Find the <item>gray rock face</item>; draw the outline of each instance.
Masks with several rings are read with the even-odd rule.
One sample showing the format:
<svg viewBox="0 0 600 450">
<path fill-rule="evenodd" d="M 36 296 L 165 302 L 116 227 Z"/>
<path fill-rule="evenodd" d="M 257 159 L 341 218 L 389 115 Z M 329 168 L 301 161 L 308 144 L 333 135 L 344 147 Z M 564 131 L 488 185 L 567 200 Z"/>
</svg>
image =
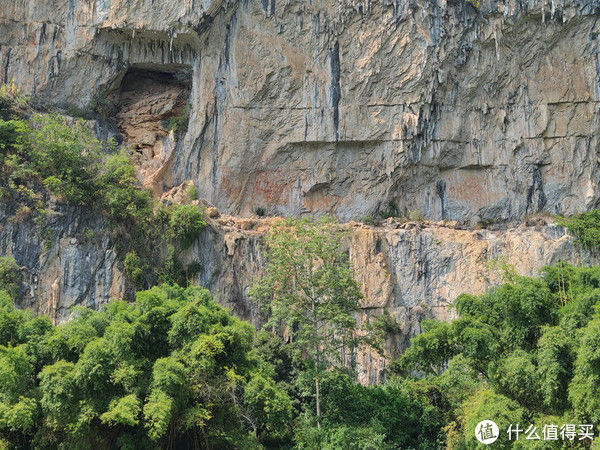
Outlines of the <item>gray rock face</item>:
<svg viewBox="0 0 600 450">
<path fill-rule="evenodd" d="M 432 317 L 448 321 L 454 313 L 449 305 L 461 292 L 480 294 L 502 281 L 500 272 L 493 264 L 498 261 L 514 266 L 519 275 L 537 275 L 542 267 L 563 260 L 576 264 L 589 261 L 587 255 L 580 255 L 573 246 L 573 240 L 563 228 L 552 225 L 522 226 L 501 231 L 480 230 L 476 231 L 461 230 L 429 223 L 400 223 L 389 219 L 383 227 L 375 228 L 353 223 L 347 225 L 351 232 L 346 244 L 364 294 L 364 301 L 360 321 L 367 321 L 386 310 L 399 322 L 401 333 L 388 337 L 386 358 L 366 351 L 359 353 L 359 379 L 366 384 L 383 381 L 388 357 L 404 350 L 412 337 L 419 333 L 421 319 Z M 111 299 L 121 299 L 131 295 L 131 287 L 125 279 L 112 242 L 101 218 L 79 208 L 55 206 L 42 232 L 37 224 L 29 219 L 15 220 L 9 208 L 0 207 L 0 256 L 12 255 L 22 269 L 23 283 L 21 306 L 49 315 L 56 322 L 68 320 L 72 306 L 79 305 L 98 308 Z M 233 313 L 260 327 L 265 317 L 248 296 L 248 289 L 265 268 L 263 237 L 274 219 L 253 220 L 224 217 L 209 220 L 210 225 L 193 245 L 180 256 L 184 263 L 200 262 L 200 272 L 190 281 L 209 289 L 220 303 L 231 309 Z"/>
<path fill-rule="evenodd" d="M 520 275 L 538 275 L 543 267 L 564 260 L 576 265 L 592 262 L 586 254 L 581 254 L 574 248 L 573 240 L 564 229 L 553 224 L 515 227 L 500 231 L 484 230 L 471 231 L 456 229 L 441 225 L 410 223 L 402 224 L 390 220 L 385 226 L 375 228 L 352 223 L 347 226 L 352 230 L 347 245 L 357 278 L 361 284 L 365 299 L 360 317 L 361 322 L 387 311 L 397 320 L 402 333 L 389 337 L 386 347 L 388 357 L 403 351 L 409 346 L 409 340 L 420 332 L 420 322 L 425 318 L 452 319 L 455 313 L 449 304 L 461 293 L 481 294 L 503 281 L 502 265 L 511 265 Z M 213 221 L 212 225 L 183 257 L 187 261 L 201 261 L 202 270 L 193 281 L 210 289 L 219 302 L 229 307 L 238 315 L 257 325 L 262 323 L 263 317 L 248 295 L 248 288 L 264 268 L 265 260 L 262 247 L 262 236 L 269 226 L 270 219 L 253 222 L 250 227 L 247 220 L 226 218 Z M 387 359 L 370 352 L 360 352 L 359 357 L 359 379 L 366 384 L 383 381 Z"/>
<path fill-rule="evenodd" d="M 479 9 L 466 2 L 389 0 L 297 1 L 277 2 L 273 0 L 134 2 L 118 0 L 60 2 L 55 0 L 0 0 L 0 56 L 2 81 L 14 79 L 29 90 L 53 102 L 85 104 L 98 90 L 117 91 L 128 69 L 162 71 L 184 66 L 193 70 L 190 128 L 169 165 L 173 185 L 192 178 L 203 196 L 228 213 L 248 215 L 258 207 L 277 214 L 335 213 L 342 221 L 371 215 L 395 202 L 399 212 L 417 211 L 429 220 L 453 219 L 472 224 L 483 220 L 514 221 L 539 211 L 570 214 L 598 206 L 598 103 L 600 92 L 597 19 L 600 5 L 596 0 L 482 2 Z"/>
<path fill-rule="evenodd" d="M 10 209 L 0 204 L 0 256 L 13 256 L 21 269 L 23 282 L 21 306 L 30 308 L 39 313 L 48 315 L 57 322 L 64 320 L 69 316 L 71 307 L 77 305 L 98 308 L 109 300 L 123 297 L 126 290 L 125 278 L 119 268 L 113 243 L 105 231 L 102 219 L 80 208 L 61 206 L 53 208 L 43 229 L 34 221 L 30 219 L 15 220 Z"/>
</svg>

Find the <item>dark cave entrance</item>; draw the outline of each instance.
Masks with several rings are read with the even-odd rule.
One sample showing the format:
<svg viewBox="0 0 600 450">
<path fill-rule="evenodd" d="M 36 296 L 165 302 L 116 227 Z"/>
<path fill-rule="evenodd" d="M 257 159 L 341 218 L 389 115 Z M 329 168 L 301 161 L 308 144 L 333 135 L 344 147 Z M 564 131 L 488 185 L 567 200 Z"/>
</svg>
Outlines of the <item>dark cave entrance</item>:
<svg viewBox="0 0 600 450">
<path fill-rule="evenodd" d="M 117 79 L 111 89 L 116 111 L 115 118 L 125 146 L 132 150 L 140 178 L 144 184 L 158 194 L 170 183 L 168 165 L 179 141 L 186 135 L 189 119 L 189 100 L 192 84 L 192 71 L 190 66 L 171 64 L 167 65 L 145 64 L 137 64 L 132 66 Z"/>
<path fill-rule="evenodd" d="M 133 66 L 122 76 L 117 96 L 117 119 L 119 127 L 126 141 L 138 151 L 153 147 L 156 139 L 163 139 L 168 133 L 173 128 L 180 137 L 187 125 L 188 102 L 191 89 L 191 70 L 190 66 L 170 65 L 146 65 L 141 64 Z"/>
</svg>

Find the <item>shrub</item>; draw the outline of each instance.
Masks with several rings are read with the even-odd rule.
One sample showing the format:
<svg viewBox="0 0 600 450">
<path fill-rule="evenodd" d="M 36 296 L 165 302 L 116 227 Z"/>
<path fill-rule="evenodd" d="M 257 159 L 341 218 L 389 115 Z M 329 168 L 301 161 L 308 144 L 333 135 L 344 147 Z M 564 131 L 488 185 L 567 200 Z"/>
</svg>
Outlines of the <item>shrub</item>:
<svg viewBox="0 0 600 450">
<path fill-rule="evenodd" d="M 10 99 L 2 95 L 0 95 L 0 119 L 4 120 L 8 120 L 11 114 L 11 107 L 12 103 Z"/>
<path fill-rule="evenodd" d="M 27 122 L 23 120 L 16 120 L 0 120 L 0 163 L 4 163 L 7 157 L 11 155 L 15 155 L 23 151 L 26 142 L 26 137 L 29 131 L 29 126 Z"/>
<path fill-rule="evenodd" d="M 186 277 L 189 278 L 197 274 L 202 270 L 202 266 L 200 262 L 196 261 L 194 261 L 188 265 L 186 269 Z"/>
<path fill-rule="evenodd" d="M 12 216 L 7 220 L 10 222 L 14 224 L 22 223 L 23 222 L 30 217 L 33 212 L 31 208 L 28 206 L 24 204 L 20 204 L 17 209 L 13 216 Z"/>
<path fill-rule="evenodd" d="M 422 222 L 425 220 L 422 212 L 418 210 L 409 210 L 402 216 L 402 221 L 407 222 L 407 221 L 418 222 Z"/>
<path fill-rule="evenodd" d="M 173 131 L 177 140 L 184 136 L 187 131 L 189 122 L 189 105 L 187 105 L 182 114 L 170 117 L 163 124 L 169 132 Z"/>
<path fill-rule="evenodd" d="M 559 217 L 557 221 L 559 225 L 564 226 L 571 232 L 576 239 L 576 242 L 584 248 L 591 251 L 596 252 L 600 249 L 600 210 L 595 209 L 588 212 L 568 218 L 563 217 Z"/>
<path fill-rule="evenodd" d="M 315 418 L 305 414 L 296 430 L 296 441 L 298 448 L 317 448 L 332 449 L 343 448 L 370 449 L 418 448 L 422 449 L 439 448 L 438 442 L 440 438 L 441 418 L 438 411 L 433 406 L 427 396 L 430 392 L 422 393 L 419 384 L 397 380 L 392 381 L 384 386 L 362 386 L 342 371 L 334 370 L 321 375 L 321 406 L 323 419 L 320 430 L 315 425 Z"/>
<path fill-rule="evenodd" d="M 21 88 L 12 80 L 11 81 L 0 86 L 0 119 L 4 120 L 8 120 L 13 116 L 23 112 L 28 109 L 28 104 L 30 100 L 28 96 L 23 95 Z"/>
<path fill-rule="evenodd" d="M 188 191 L 188 195 L 190 199 L 190 200 L 194 201 L 199 199 L 199 192 L 198 188 L 194 185 L 193 184 L 189 186 Z"/>
<path fill-rule="evenodd" d="M 34 116 L 29 138 L 31 148 L 29 156 L 32 165 L 44 181 L 45 186 L 69 202 L 77 204 L 90 204 L 95 200 L 96 190 L 93 181 L 99 168 L 102 145 L 95 137 L 92 130 L 82 121 L 77 121 L 69 125 L 64 118 L 55 114 Z"/>
<path fill-rule="evenodd" d="M 370 216 L 365 216 L 362 220 L 362 222 L 366 225 L 372 226 L 375 227 L 379 225 L 379 221 L 374 218 L 375 217 L 368 215 Z"/>
<path fill-rule="evenodd" d="M 178 205 L 174 209 L 170 219 L 169 226 L 173 237 L 180 241 L 183 248 L 186 248 L 190 246 L 198 236 L 201 231 L 205 228 L 206 224 L 203 211 L 198 207 L 194 205 Z"/>
<path fill-rule="evenodd" d="M 5 291 L 14 299 L 18 298 L 21 281 L 21 275 L 19 266 L 14 258 L 5 256 L 6 257 L 0 257 L 0 291 Z"/>
<path fill-rule="evenodd" d="M 82 108 L 78 106 L 74 105 L 69 105 L 67 109 L 67 114 L 72 117 L 76 118 L 80 118 L 86 120 L 95 120 L 95 115 L 94 111 L 93 111 L 88 108 Z"/>
<path fill-rule="evenodd" d="M 140 259 L 133 250 L 125 255 L 123 264 L 125 272 L 129 280 L 133 282 L 137 286 L 142 286 L 141 282 L 144 270 L 142 268 Z"/>
<path fill-rule="evenodd" d="M 170 244 L 167 247 L 167 256 L 165 259 L 162 269 L 158 274 L 158 279 L 160 283 L 173 284 L 187 285 L 187 275 L 184 269 L 184 267 L 177 255 L 177 250 L 174 245 Z"/>
<path fill-rule="evenodd" d="M 381 210 L 380 209 L 379 215 L 381 219 L 386 219 L 392 217 L 398 217 L 399 215 L 399 211 L 395 200 L 391 200 L 390 202 L 389 200 L 387 207 Z"/>
<path fill-rule="evenodd" d="M 118 110 L 117 106 L 115 102 L 108 98 L 106 91 L 100 91 L 95 94 L 89 104 L 88 110 L 92 111 L 98 116 L 105 119 L 116 115 Z"/>
</svg>

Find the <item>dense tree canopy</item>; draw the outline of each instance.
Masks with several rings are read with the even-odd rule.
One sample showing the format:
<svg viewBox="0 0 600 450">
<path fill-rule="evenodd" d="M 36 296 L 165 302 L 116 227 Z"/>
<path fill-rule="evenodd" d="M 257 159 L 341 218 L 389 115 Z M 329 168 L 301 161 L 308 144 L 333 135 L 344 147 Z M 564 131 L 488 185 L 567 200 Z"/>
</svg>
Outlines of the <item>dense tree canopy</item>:
<svg viewBox="0 0 600 450">
<path fill-rule="evenodd" d="M 362 387 L 345 369 L 324 372 L 321 379 L 322 427 L 315 426 L 313 377 L 287 344 L 268 332 L 256 333 L 251 325 L 237 319 L 214 302 L 207 290 L 164 285 L 138 293 L 135 303 L 111 302 L 97 312 L 80 307 L 69 322 L 55 327 L 48 318 L 15 308 L 6 291 L 0 291 L 0 444 L 16 448 L 308 448 L 336 449 L 436 448 L 440 438 L 441 417 L 433 399 L 431 386 L 398 380 L 383 386 Z"/>
<path fill-rule="evenodd" d="M 513 276 L 509 282 L 482 296 L 462 295 L 454 302 L 460 317 L 450 323 L 430 321 L 423 324 L 423 333 L 413 339 L 411 348 L 396 362 L 395 369 L 405 375 L 425 374 L 430 382 L 440 387 L 448 402 L 447 420 L 451 423 L 448 439 L 451 445 L 470 448 L 477 444 L 473 431 L 478 422 L 485 419 L 494 420 L 504 431 L 496 446 L 511 447 L 506 431 L 509 424 L 538 424 L 540 433 L 544 424 L 600 424 L 600 356 L 600 267 L 577 268 L 562 263 L 545 269 L 542 279 Z M 591 440 L 579 441 L 563 443 L 568 447 L 574 445 L 589 445 Z"/>
<path fill-rule="evenodd" d="M 80 308 L 72 321 L 56 327 L 46 318 L 15 309 L 6 292 L 0 295 L 0 426 L 4 442 L 27 449 L 32 442 L 36 447 L 105 448 L 149 448 L 185 445 L 192 447 L 246 447 L 290 433 L 291 405 L 289 396 L 274 383 L 272 367 L 259 358 L 253 348 L 253 329 L 250 324 L 238 320 L 214 302 L 207 290 L 165 286 L 138 293 L 135 303 L 112 302 L 98 312 Z"/>
</svg>

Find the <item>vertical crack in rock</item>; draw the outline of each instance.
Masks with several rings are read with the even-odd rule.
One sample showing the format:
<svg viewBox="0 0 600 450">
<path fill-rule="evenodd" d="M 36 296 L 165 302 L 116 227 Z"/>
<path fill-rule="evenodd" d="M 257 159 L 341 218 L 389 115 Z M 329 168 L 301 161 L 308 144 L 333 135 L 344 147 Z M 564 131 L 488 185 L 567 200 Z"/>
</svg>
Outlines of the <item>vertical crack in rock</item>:
<svg viewBox="0 0 600 450">
<path fill-rule="evenodd" d="M 446 220 L 445 204 L 446 188 L 446 184 L 443 180 L 439 180 L 436 184 L 436 192 L 439 198 L 440 202 L 441 220 Z"/>
<path fill-rule="evenodd" d="M 417 132 L 411 146 L 412 150 L 411 155 L 413 163 L 418 163 L 421 159 L 422 153 L 432 139 L 434 134 L 435 125 L 439 118 L 440 114 L 440 107 L 433 99 L 431 103 L 427 103 L 422 105 L 419 110 L 417 128 Z"/>
<path fill-rule="evenodd" d="M 200 156 L 206 139 L 206 134 L 211 123 L 211 118 L 207 111 L 205 114 L 203 125 L 199 135 L 195 140 L 193 146 L 194 149 L 197 149 L 197 155 Z M 193 178 L 199 171 L 199 158 L 194 158 L 188 157 L 186 164 L 185 175 L 187 179 Z M 192 171 L 192 163 L 194 167 Z"/>
<path fill-rule="evenodd" d="M 533 178 L 532 185 L 528 188 L 527 197 L 527 204 L 526 209 L 527 213 L 531 213 L 541 211 L 546 204 L 546 196 L 544 190 L 543 181 L 541 171 L 539 166 L 535 166 L 533 170 L 532 177 Z M 538 192 L 537 209 L 533 210 L 534 196 L 536 191 Z"/>
<path fill-rule="evenodd" d="M 11 58 L 12 48 L 8 48 L 6 55 L 6 59 L 4 67 L 4 74 L 3 83 L 7 83 L 9 82 L 8 73 Z"/>
<path fill-rule="evenodd" d="M 236 23 L 236 14 L 234 11 L 229 22 L 226 26 L 224 48 L 219 58 L 219 62 L 216 77 L 216 92 L 214 102 L 213 120 L 214 124 L 214 128 L 212 148 L 212 169 L 211 180 L 212 186 L 211 201 L 215 202 L 218 186 L 218 172 L 219 150 L 219 137 L 221 122 L 220 118 L 224 115 L 224 111 L 227 95 L 226 76 L 229 70 L 231 54 L 231 43 Z"/>
<path fill-rule="evenodd" d="M 61 68 L 62 58 L 62 51 L 58 50 L 55 55 L 56 56 L 51 57 L 50 61 L 49 62 L 49 76 L 48 74 L 49 79 L 52 79 L 58 76 L 59 73 Z"/>
<path fill-rule="evenodd" d="M 275 14 L 276 0 L 261 0 L 262 6 L 263 9 L 265 13 L 265 17 L 273 17 Z"/>
<path fill-rule="evenodd" d="M 218 139 L 219 117 L 217 100 L 215 97 L 214 114 L 213 118 L 214 124 L 214 130 L 212 148 L 212 155 L 213 159 L 212 164 L 212 194 L 213 198 L 210 200 L 215 201 L 214 197 L 216 194 L 218 183 L 218 178 L 217 174 L 218 170 Z"/>
<path fill-rule="evenodd" d="M 336 41 L 330 53 L 331 75 L 331 105 L 333 108 L 333 121 L 335 140 L 339 141 L 339 105 L 341 98 L 340 75 L 340 54 L 339 41 Z"/>
<path fill-rule="evenodd" d="M 590 40 L 595 41 L 594 50 L 595 71 L 594 84 L 594 96 L 595 100 L 600 100 L 600 66 L 599 47 L 599 43 L 598 34 L 594 32 L 590 32 Z"/>
<path fill-rule="evenodd" d="M 43 54 L 44 42 L 46 39 L 47 24 L 44 22 L 41 27 L 40 33 L 38 41 L 38 46 L 37 50 L 36 59 L 37 72 L 40 73 L 41 71 L 42 58 Z"/>
<path fill-rule="evenodd" d="M 68 9 L 66 19 L 66 41 L 67 47 L 74 45 L 76 36 L 76 31 L 75 8 L 75 0 L 68 0 Z"/>
</svg>

